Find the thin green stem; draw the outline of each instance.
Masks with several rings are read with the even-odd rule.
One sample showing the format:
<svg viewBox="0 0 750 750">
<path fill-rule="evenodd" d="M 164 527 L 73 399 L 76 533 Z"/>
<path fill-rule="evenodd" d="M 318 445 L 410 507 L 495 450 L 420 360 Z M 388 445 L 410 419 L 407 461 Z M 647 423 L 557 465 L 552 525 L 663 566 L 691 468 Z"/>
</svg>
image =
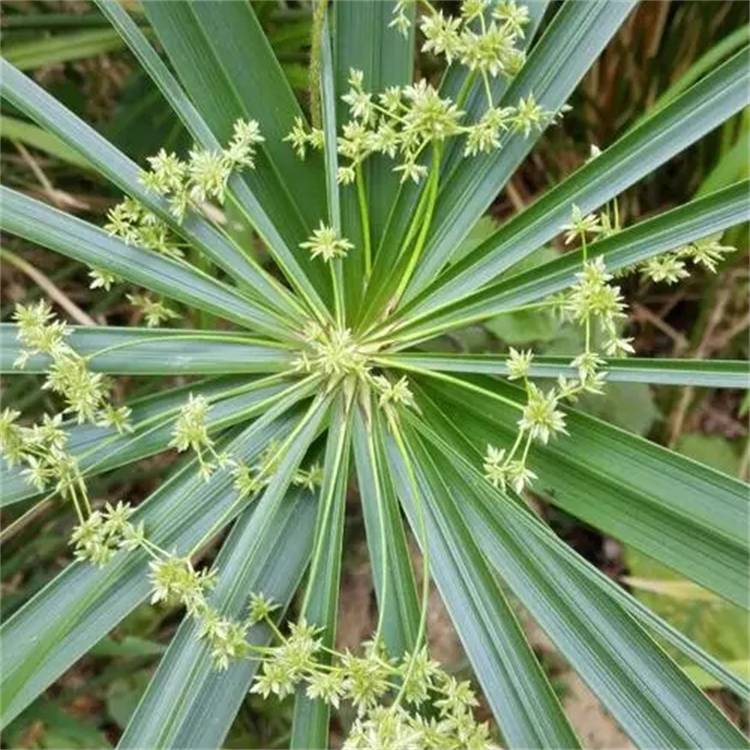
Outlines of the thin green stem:
<svg viewBox="0 0 750 750">
<path fill-rule="evenodd" d="M 433 147 L 432 164 L 429 184 L 426 190 L 428 195 L 424 217 L 421 228 L 407 265 L 396 292 L 395 297 L 396 302 L 401 298 L 412 276 L 425 244 L 438 194 L 440 160 L 442 151 L 440 146 L 437 142 Z"/>
<path fill-rule="evenodd" d="M 357 192 L 364 254 L 365 268 L 365 279 L 369 278 L 372 270 L 372 258 L 370 229 L 369 214 L 366 191 L 361 164 L 357 164 L 355 168 Z"/>
</svg>

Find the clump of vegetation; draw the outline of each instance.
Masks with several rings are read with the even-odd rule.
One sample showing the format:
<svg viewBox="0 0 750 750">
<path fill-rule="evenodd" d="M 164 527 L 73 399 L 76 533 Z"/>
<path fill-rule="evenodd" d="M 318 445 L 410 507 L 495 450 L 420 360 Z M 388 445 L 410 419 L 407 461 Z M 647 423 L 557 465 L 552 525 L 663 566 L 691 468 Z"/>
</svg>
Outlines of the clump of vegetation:
<svg viewBox="0 0 750 750">
<path fill-rule="evenodd" d="M 572 84 L 553 86 L 544 72 L 559 47 L 590 35 L 597 52 L 625 14 L 623 8 L 566 3 L 528 54 L 540 18 L 514 0 L 462 0 L 457 15 L 399 0 L 386 33 L 409 41 L 418 26 L 424 51 L 444 60 L 443 86 L 409 78 L 371 91 L 364 68 L 334 69 L 326 7 L 315 16 L 321 109 L 312 125 L 287 101 L 284 132 L 261 116 L 223 120 L 229 137 L 221 147 L 206 122 L 208 107 L 191 103 L 122 8 L 103 1 L 102 8 L 132 46 L 196 138 L 186 160 L 163 148 L 121 185 L 129 194 L 109 212 L 104 228 L 79 228 L 79 222 L 6 188 L 4 229 L 87 262 L 93 289 L 111 290 L 129 281 L 161 295 L 128 294 L 147 324 L 136 336 L 86 349 L 84 332 L 60 321 L 46 301 L 16 307 L 17 366 L 45 371 L 44 388 L 59 396 L 62 410 L 26 427 L 14 408 L 1 413 L 2 454 L 37 494 L 69 500 L 78 518 L 69 540 L 78 566 L 91 566 L 91 581 L 113 580 L 130 565 L 148 579 L 151 601 L 186 610 L 180 658 L 211 664 L 191 686 L 158 672 L 154 682 L 173 690 L 196 690 L 225 674 L 263 698 L 296 696 L 292 746 L 327 745 L 329 712 L 348 702 L 355 711 L 344 748 L 490 749 L 493 730 L 476 716 L 477 693 L 432 658 L 427 640 L 428 593 L 434 576 L 458 625 L 474 667 L 508 746 L 576 746 L 575 737 L 494 576 L 502 576 L 637 741 L 646 744 L 731 746 L 739 735 L 663 653 L 647 629 L 681 647 L 735 690 L 736 678 L 570 551 L 523 507 L 529 489 L 578 496 L 581 490 L 559 475 L 571 461 L 584 474 L 584 491 L 603 483 L 592 503 L 623 487 L 682 548 L 684 522 L 730 546 L 730 566 L 748 554 L 733 522 L 747 509 L 744 488 L 586 418 L 573 408 L 580 396 L 604 393 L 613 373 L 735 384 L 746 375 L 741 367 L 625 361 L 634 351 L 622 278 L 631 271 L 670 285 L 687 277 L 691 267 L 714 273 L 733 247 L 721 244 L 721 231 L 747 218 L 746 183 L 737 185 L 631 228 L 622 227 L 617 198 L 606 182 L 623 169 L 632 182 L 648 169 L 632 154 L 670 133 L 682 100 L 595 156 L 571 178 L 458 262 L 452 261 L 453 221 L 465 235 L 473 220 L 450 212 L 451 199 L 469 214 L 502 185 L 500 165 L 515 166 L 538 134 L 563 116 Z M 209 390 L 195 383 L 148 417 L 113 398 L 112 373 L 138 371 L 139 349 L 183 342 L 186 369 L 205 345 L 249 346 L 246 374 L 260 374 Z M 552 363 L 529 348 L 481 362 L 429 352 L 429 340 L 460 325 L 527 309 L 550 310 L 582 330 L 583 349 L 564 363 Z M 357 653 L 335 649 L 335 629 L 350 455 L 365 511 L 379 606 L 377 629 Z M 186 456 L 191 491 L 213 502 L 153 517 L 160 494 L 138 507 L 122 498 L 91 498 L 86 480 L 118 460 L 172 448 Z M 696 500 L 694 520 L 682 518 L 658 480 L 664 466 L 697 493 L 713 481 L 726 516 L 716 526 Z M 256 338 L 215 330 L 147 329 L 180 320 L 179 306 L 187 303 L 250 330 Z M 226 231 L 224 207 L 239 208 L 264 242 L 275 267 L 262 265 Z M 533 270 L 499 278 L 512 263 L 561 233 L 574 250 Z M 735 63 L 725 64 L 699 89 L 685 93 L 698 104 L 742 78 Z M 292 148 L 298 175 L 312 176 L 326 197 L 294 196 L 293 178 L 274 171 Z M 200 550 L 234 519 L 239 519 L 216 565 L 199 567 Z M 729 598 L 738 598 L 739 584 L 699 570 L 691 557 L 683 570 Z M 422 552 L 421 592 L 414 583 L 398 500 Z M 727 94 L 720 108 L 703 114 L 691 137 L 737 111 L 736 96 Z M 137 722 L 159 696 L 153 691 L 136 712 L 130 741 L 167 745 Z M 16 713 L 31 698 L 24 674 L 11 669 L 10 701 Z M 10 68 L 5 88 L 17 104 L 34 85 Z M 284 614 L 305 568 L 304 597 L 297 617 L 284 622 Z M 96 448 L 79 447 L 75 425 L 102 430 Z M 256 563 L 286 554 L 284 582 Z M 616 519 L 617 530 L 650 547 L 647 524 L 629 529 Z M 600 431 L 609 441 L 587 470 L 585 452 Z M 614 463 L 640 459 L 645 467 L 628 482 Z M 286 540 L 289 508 L 299 506 L 308 515 Z M 389 198 L 385 226 L 375 221 L 374 199 Z M 504 375 L 509 383 L 454 376 L 450 372 Z M 653 167 L 689 140 L 660 145 Z M 7 626 L 8 638 L 18 638 L 23 608 Z M 55 105 L 27 99 L 32 117 Z M 77 146 L 95 156 L 101 144 L 92 138 Z M 165 43 L 178 68 L 182 53 Z M 466 412 L 456 421 L 456 405 L 466 400 Z M 223 373 L 221 356 L 207 372 Z M 51 124 L 64 136 L 69 120 Z M 196 252 L 213 265 L 196 267 Z M 169 33 L 156 12 L 157 33 Z"/>
</svg>

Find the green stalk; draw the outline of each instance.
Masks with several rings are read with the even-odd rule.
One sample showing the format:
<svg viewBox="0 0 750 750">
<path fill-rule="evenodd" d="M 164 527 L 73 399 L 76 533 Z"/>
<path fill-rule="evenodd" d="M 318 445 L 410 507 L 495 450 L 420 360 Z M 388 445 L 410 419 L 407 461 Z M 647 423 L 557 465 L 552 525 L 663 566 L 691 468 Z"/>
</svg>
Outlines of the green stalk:
<svg viewBox="0 0 750 750">
<path fill-rule="evenodd" d="M 356 183 L 361 226 L 365 265 L 365 280 L 369 279 L 372 269 L 372 258 L 369 215 L 366 192 L 361 165 L 358 164 L 355 169 L 356 175 Z"/>
<path fill-rule="evenodd" d="M 424 217 L 419 235 L 405 271 L 402 277 L 394 298 L 396 303 L 402 296 L 415 269 L 425 244 L 438 194 L 439 174 L 441 151 L 439 144 L 435 144 L 433 148 L 432 163 L 430 178 L 430 182 L 425 191 L 428 195 Z"/>
</svg>

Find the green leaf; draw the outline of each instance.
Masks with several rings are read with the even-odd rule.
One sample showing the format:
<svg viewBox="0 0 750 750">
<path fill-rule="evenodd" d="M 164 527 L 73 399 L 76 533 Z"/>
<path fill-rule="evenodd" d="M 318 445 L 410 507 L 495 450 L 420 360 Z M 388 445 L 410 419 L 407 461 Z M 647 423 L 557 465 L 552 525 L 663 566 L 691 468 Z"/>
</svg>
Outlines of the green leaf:
<svg viewBox="0 0 750 750">
<path fill-rule="evenodd" d="M 64 33 L 5 44 L 3 51 L 4 58 L 20 70 L 27 70 L 43 66 L 50 66 L 96 56 L 122 49 L 123 45 L 122 41 L 116 33 L 109 29 L 88 29 L 83 31 Z"/>
<path fill-rule="evenodd" d="M 430 443 L 442 456 L 431 464 L 446 485 L 445 502 L 455 503 L 455 498 L 462 498 L 463 515 L 473 536 L 497 571 L 566 658 L 638 746 L 647 747 L 745 747 L 745 739 L 633 620 L 601 588 L 591 586 L 575 565 L 566 559 L 567 548 L 541 525 L 540 521 L 511 499 L 491 487 L 476 469 L 441 439 L 435 440 L 434 434 Z M 529 533 L 536 526 L 538 533 Z"/>
<path fill-rule="evenodd" d="M 205 149 L 212 150 L 219 149 L 223 146 L 149 42 L 145 35 L 116 0 L 97 0 L 98 7 L 114 26 L 195 140 Z M 309 299 L 317 300 L 316 294 L 283 238 L 245 181 L 238 174 L 233 174 L 229 181 L 229 194 L 243 215 L 255 228 L 281 267 L 296 287 Z M 299 313 L 298 304 L 291 295 L 270 276 L 261 271 L 256 284 L 259 290 L 274 300 L 280 295 L 279 304 L 297 317 Z M 242 279 L 242 266 L 238 266 L 239 276 Z M 230 273 L 234 273 L 233 269 L 222 266 Z"/>
<path fill-rule="evenodd" d="M 406 38 L 389 25 L 395 5 L 392 0 L 342 0 L 333 4 L 336 112 L 339 125 L 349 121 L 350 117 L 347 104 L 340 99 L 350 89 L 347 81 L 351 67 L 363 71 L 365 91 L 380 92 L 389 86 L 402 86 L 411 82 L 413 65 L 414 33 L 412 26 Z M 364 178 L 373 256 L 377 253 L 399 189 L 398 176 L 393 172 L 394 162 L 385 156 L 374 155 L 362 166 Z M 356 185 L 341 187 L 342 223 L 343 234 L 355 244 L 355 250 L 349 256 L 344 266 L 347 290 L 347 308 L 356 313 L 362 302 L 361 292 L 365 272 L 364 253 Z M 408 8 L 406 13 L 413 16 L 414 8 Z"/>
<path fill-rule="evenodd" d="M 515 105 L 520 98 L 533 94 L 535 100 L 547 110 L 557 112 L 563 105 L 579 81 L 632 9 L 634 3 L 629 0 L 614 3 L 605 0 L 594 2 L 566 2 L 556 14 L 529 56 L 527 62 L 511 84 L 502 100 L 503 105 Z M 480 217 L 533 146 L 533 141 L 519 133 L 508 133 L 501 140 L 501 149 L 490 154 L 463 160 L 441 191 L 435 211 L 436 220 L 431 228 L 421 263 L 407 289 L 404 301 L 409 301 L 429 284 L 449 259 L 454 249 Z"/>
<path fill-rule="evenodd" d="M 177 224 L 165 199 L 144 188 L 138 179 L 139 171 L 138 166 L 114 147 L 102 136 L 49 95 L 40 87 L 5 61 L 0 59 L 0 95 L 48 131 L 56 135 L 85 159 L 114 184 L 152 211 L 234 278 L 240 279 L 244 289 L 273 304 L 280 296 L 279 287 L 241 250 L 209 222 L 194 212 L 189 212 L 181 224 Z"/>
<path fill-rule="evenodd" d="M 395 659 L 407 652 L 413 652 L 419 625 L 419 605 L 410 554 L 395 492 L 379 442 L 375 440 L 369 416 L 359 407 L 354 413 L 353 444 L 358 486 L 365 524 L 373 580 L 378 601 L 379 623 L 382 618 L 382 636 L 390 656 Z"/>
<path fill-rule="evenodd" d="M 699 433 L 688 433 L 681 435 L 674 447 L 676 451 L 695 460 L 708 465 L 728 475 L 737 476 L 741 465 L 741 458 L 733 448 L 731 441 L 721 435 L 706 435 Z"/>
<path fill-rule="evenodd" d="M 585 213 L 598 208 L 710 131 L 748 104 L 750 76 L 743 54 L 738 54 L 638 128 L 630 131 L 594 159 L 588 162 L 499 229 L 497 233 L 459 263 L 452 267 L 412 304 L 411 315 L 442 307 L 485 285 L 500 273 L 560 233 L 563 225 L 568 223 L 572 205 L 577 205 Z"/>
<path fill-rule="evenodd" d="M 349 473 L 349 466 L 351 419 L 350 407 L 343 392 L 334 404 L 331 415 L 323 467 L 324 473 L 315 525 L 314 544 L 300 615 L 309 623 L 322 628 L 321 638 L 324 648 L 333 649 L 335 645 L 343 545 L 344 522 Z M 303 688 L 299 688 L 295 700 L 290 748 L 324 748 L 328 746 L 330 706 L 326 701 L 308 699 Z"/>
<path fill-rule="evenodd" d="M 319 294 L 327 293 L 328 281 L 320 265 L 312 262 L 308 253 L 299 247 L 325 213 L 322 164 L 319 157 L 312 155 L 303 162 L 298 160 L 291 147 L 282 140 L 292 128 L 295 117 L 302 113 L 249 2 L 169 3 L 148 1 L 144 5 L 147 17 L 186 91 L 215 136 L 222 144 L 230 138 L 235 120 L 242 118 L 256 119 L 266 140 L 258 149 L 255 169 L 242 173 L 241 178 L 254 196 Z"/>
<path fill-rule="evenodd" d="M 220 747 L 258 667 L 258 660 L 249 659 L 234 663 L 224 672 L 213 670 L 209 649 L 197 637 L 198 628 L 194 622 L 184 619 L 120 741 L 120 747 Z M 225 616 L 240 619 L 244 616 L 250 592 L 262 592 L 286 608 L 294 592 L 310 553 L 315 505 L 309 492 L 293 488 L 272 511 L 261 517 L 260 508 L 248 509 L 237 522 L 216 560 L 220 581 L 209 602 Z M 254 645 L 265 645 L 272 635 L 266 625 L 256 625 L 248 632 L 248 641 Z"/>
<path fill-rule="evenodd" d="M 745 389 L 750 388 L 750 367 L 747 362 L 739 360 L 694 360 L 643 358 L 632 357 L 628 358 L 608 358 L 603 368 L 607 373 L 607 382 L 650 383 L 656 385 L 686 385 L 703 387 Z M 507 376 L 507 354 L 442 354 L 405 352 L 384 356 L 382 361 L 396 367 L 425 369 L 446 372 L 497 375 Z M 570 377 L 576 374 L 570 364 L 571 358 L 559 356 L 535 356 L 530 371 L 531 377 L 556 379 L 560 376 Z"/>
<path fill-rule="evenodd" d="M 4 656 L 4 667 L 0 685 L 3 708 L 3 724 L 7 723 L 142 601 L 147 597 L 149 590 L 147 574 L 149 558 L 144 551 L 118 554 L 106 567 L 100 569 L 88 564 L 72 563 L 10 618 L 0 629 L 0 642 Z M 217 470 L 207 482 L 198 476 L 196 461 L 192 461 L 160 486 L 137 510 L 134 518 L 136 522 L 143 521 L 150 539 L 161 546 L 185 555 L 218 524 L 228 523 L 227 512 L 241 510 L 236 506 L 237 492 L 232 490 L 233 478 L 229 468 Z M 271 440 L 281 436 L 296 422 L 288 417 L 271 424 L 258 422 L 246 430 L 228 446 L 233 454 L 246 461 L 252 461 Z"/>
<path fill-rule="evenodd" d="M 284 437 L 284 453 L 261 498 L 256 501 L 251 517 L 240 521 L 216 564 L 222 567 L 219 583 L 208 601 L 224 615 L 237 618 L 244 609 L 253 590 L 277 596 L 282 603 L 288 603 L 297 586 L 309 554 L 311 513 L 314 508 L 308 493 L 299 491 L 295 514 L 294 492 L 288 497 L 287 492 L 295 472 L 321 427 L 329 409 L 330 397 L 317 398 L 291 433 Z M 186 748 L 220 747 L 258 665 L 256 661 L 236 663 L 223 673 L 213 670 L 208 645 L 196 637 L 198 625 L 186 619 L 162 661 L 146 693 L 121 740 L 121 747 L 163 747 Z M 251 630 L 251 641 L 258 644 L 269 641 L 270 634 L 264 626 Z M 277 556 L 287 541 L 297 546 L 288 550 L 282 562 Z"/>
<path fill-rule="evenodd" d="M 749 180 L 745 180 L 707 196 L 697 199 L 628 228 L 609 238 L 593 243 L 589 248 L 589 257 L 603 256 L 608 270 L 614 271 L 634 265 L 648 258 L 746 221 L 750 216 Z M 511 276 L 467 297 L 437 313 L 414 313 L 403 323 L 396 325 L 399 341 L 415 340 L 428 337 L 454 327 L 490 317 L 545 298 L 574 284 L 582 262 L 581 250 L 576 250 L 526 272 Z"/>
<path fill-rule="evenodd" d="M 418 502 L 423 504 L 427 530 L 430 570 L 487 699 L 509 747 L 575 747 L 579 744 L 541 667 L 533 653 L 503 592 L 472 537 L 460 513 L 449 503 L 444 487 L 434 482 L 434 466 L 428 462 L 413 433 L 405 434 L 409 452 L 404 456 L 393 439 L 384 435 L 381 428 L 380 440 L 387 446 L 388 458 L 401 501 L 415 534 L 419 539 Z M 409 462 L 414 464 L 417 486 L 413 487 L 409 479 Z"/>
<path fill-rule="evenodd" d="M 136 246 L 129 245 L 94 226 L 8 188 L 2 187 L 0 193 L 4 209 L 0 218 L 0 226 L 5 231 L 41 245 L 93 267 L 110 271 L 119 277 L 241 325 L 278 338 L 283 330 L 287 336 L 293 335 L 286 321 L 264 306 L 241 295 L 230 287 L 189 265 Z"/>
<path fill-rule="evenodd" d="M 637 548 L 745 609 L 750 605 L 746 570 L 749 562 L 747 537 L 743 532 L 750 517 L 750 503 L 746 485 L 652 443 L 572 409 L 565 409 L 569 434 L 544 445 L 534 445 L 529 456 L 530 467 L 540 477 L 534 489 L 563 510 Z M 454 434 L 460 444 L 470 446 L 474 464 L 479 467 L 487 444 L 509 448 L 516 436 L 516 426 L 525 398 L 522 390 L 503 382 L 481 378 L 462 380 L 441 376 L 449 381 L 420 379 L 421 388 L 440 405 L 440 411 L 429 405 L 421 406 L 433 421 Z"/>
<path fill-rule="evenodd" d="M 19 142 L 48 154 L 63 161 L 85 170 L 90 170 L 93 168 L 88 161 L 80 156 L 78 152 L 71 148 L 62 140 L 55 135 L 44 130 L 24 120 L 2 114 L 0 118 L 0 134 L 6 139 Z"/>
<path fill-rule="evenodd" d="M 225 375 L 237 373 L 263 373 L 280 372 L 288 369 L 292 360 L 292 351 L 280 344 L 252 339 L 240 333 L 193 330 L 102 326 L 71 326 L 73 332 L 65 341 L 82 356 L 90 357 L 89 366 L 92 371 L 126 375 L 170 375 L 178 373 L 196 375 Z M 0 373 L 44 373 L 52 362 L 49 356 L 38 354 L 29 359 L 22 371 L 12 367 L 22 348 L 16 337 L 17 327 L 9 323 L 0 323 Z"/>
</svg>

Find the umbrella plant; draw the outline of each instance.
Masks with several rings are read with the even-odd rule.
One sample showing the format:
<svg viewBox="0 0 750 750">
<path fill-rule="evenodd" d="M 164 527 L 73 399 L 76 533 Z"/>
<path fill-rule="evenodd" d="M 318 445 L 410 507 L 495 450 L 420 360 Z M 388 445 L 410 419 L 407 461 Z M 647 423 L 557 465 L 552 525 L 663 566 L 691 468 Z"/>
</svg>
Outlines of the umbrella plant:
<svg viewBox="0 0 750 750">
<path fill-rule="evenodd" d="M 331 712 L 348 705 L 347 748 L 487 748 L 498 736 L 507 747 L 574 747 L 580 744 L 518 620 L 519 601 L 636 744 L 645 747 L 736 747 L 746 741 L 662 648 L 669 643 L 745 700 L 750 692 L 741 679 L 564 544 L 528 506 L 529 491 L 652 557 L 730 602 L 748 606 L 748 488 L 738 481 L 588 415 L 576 407 L 580 394 L 602 394 L 613 381 L 744 389 L 749 383 L 745 362 L 641 359 L 634 355 L 621 279 L 632 272 L 674 285 L 696 268 L 711 272 L 729 251 L 721 233 L 748 219 L 748 182 L 740 182 L 629 226 L 622 223 L 616 196 L 748 105 L 749 80 L 745 48 L 643 119 L 468 252 L 456 251 L 544 131 L 565 116 L 567 98 L 633 8 L 632 2 L 464 0 L 450 15 L 422 1 L 314 3 L 308 112 L 302 112 L 249 2 L 144 2 L 149 35 L 113 0 L 98 4 L 194 140 L 187 154 L 160 151 L 139 166 L 13 66 L 2 62 L 1 98 L 60 139 L 123 192 L 102 228 L 11 189 L 2 188 L 2 230 L 86 264 L 94 290 L 130 285 L 128 300 L 142 312 L 143 327 L 69 326 L 46 301 L 20 306 L 0 329 L 2 372 L 40 372 L 59 409 L 31 425 L 10 403 L 0 416 L 4 506 L 37 496 L 70 504 L 72 563 L 3 624 L 2 721 L 9 722 L 143 600 L 181 607 L 185 615 L 120 741 L 123 747 L 220 747 L 247 692 L 293 698 L 292 748 L 327 747 Z M 432 342 L 446 332 L 508 312 L 548 308 L 580 328 L 583 343 L 577 357 L 558 358 L 512 349 L 505 355 L 439 353 Z M 336 633 L 347 496 L 361 503 L 379 613 L 372 637 L 353 652 L 337 650 Z M 174 448 L 182 460 L 146 499 L 93 496 L 88 478 Z M 438 588 L 473 668 L 476 684 L 460 681 L 430 656 L 426 625 L 430 584 Z M 185 376 L 185 383 L 127 403 L 113 397 L 116 376 Z M 523 271 L 513 267 L 560 234 L 567 251 Z M 444 63 L 439 75 L 413 76 L 416 46 Z M 494 714 L 493 727 L 474 715 L 479 690 Z M 263 253 L 234 230 L 236 223 L 252 229 Z M 201 557 L 218 542 L 221 548 L 209 564 Z M 200 329 L 182 326 L 186 316 L 201 321 Z"/>
</svg>

